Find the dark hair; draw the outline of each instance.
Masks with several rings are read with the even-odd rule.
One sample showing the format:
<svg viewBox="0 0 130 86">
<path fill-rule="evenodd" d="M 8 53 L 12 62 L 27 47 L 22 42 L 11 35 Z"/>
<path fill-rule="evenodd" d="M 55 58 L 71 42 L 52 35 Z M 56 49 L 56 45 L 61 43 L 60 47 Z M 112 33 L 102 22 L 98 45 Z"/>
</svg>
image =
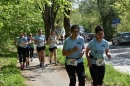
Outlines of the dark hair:
<svg viewBox="0 0 130 86">
<path fill-rule="evenodd" d="M 38 31 L 39 32 L 41 29 L 38 30 Z"/>
<path fill-rule="evenodd" d="M 55 30 L 51 30 L 51 34 L 53 32 L 55 32 Z"/>
<path fill-rule="evenodd" d="M 104 31 L 103 27 L 99 26 L 98 25 L 95 29 L 95 33 L 99 33 L 97 32 L 102 31 L 104 32 Z"/>
<path fill-rule="evenodd" d="M 78 25 L 74 25 L 71 27 L 71 31 L 72 31 L 76 28 L 77 29 L 79 29 L 79 26 Z"/>
</svg>

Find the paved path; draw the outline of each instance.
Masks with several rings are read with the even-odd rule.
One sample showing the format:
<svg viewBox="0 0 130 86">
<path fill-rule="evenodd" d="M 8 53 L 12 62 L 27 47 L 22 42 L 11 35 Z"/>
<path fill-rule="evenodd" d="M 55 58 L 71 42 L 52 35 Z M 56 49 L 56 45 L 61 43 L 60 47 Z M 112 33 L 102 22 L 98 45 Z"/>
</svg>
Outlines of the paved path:
<svg viewBox="0 0 130 86">
<path fill-rule="evenodd" d="M 22 71 L 22 75 L 25 77 L 27 86 L 69 86 L 69 79 L 64 67 L 59 65 L 57 66 L 53 65 L 55 64 L 49 65 L 44 69 L 43 69 L 39 67 L 39 63 L 38 58 L 33 58 L 35 59 L 31 62 L 30 63 L 30 67 L 29 67 Z M 91 86 L 88 81 L 87 83 L 86 81 L 86 85 L 84 86 Z M 48 65 L 48 57 L 46 57 L 46 61 Z M 77 85 L 75 86 L 78 86 L 78 82 Z M 37 57 L 36 55 L 35 57 Z"/>
</svg>

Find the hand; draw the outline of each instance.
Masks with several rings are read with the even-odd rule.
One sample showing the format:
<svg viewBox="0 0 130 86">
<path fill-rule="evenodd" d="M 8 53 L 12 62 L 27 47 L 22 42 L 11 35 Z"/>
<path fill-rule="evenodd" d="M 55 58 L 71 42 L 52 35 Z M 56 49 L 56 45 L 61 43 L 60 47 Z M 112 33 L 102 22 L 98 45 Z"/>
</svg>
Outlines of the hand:
<svg viewBox="0 0 130 86">
<path fill-rule="evenodd" d="M 21 44 L 24 44 L 24 42 L 21 42 Z"/>
<path fill-rule="evenodd" d="M 80 52 L 80 56 L 81 58 L 84 54 L 84 51 Z"/>
<path fill-rule="evenodd" d="M 75 46 L 72 50 L 73 52 L 77 52 L 78 51 L 78 47 Z"/>
<path fill-rule="evenodd" d="M 106 55 L 108 56 L 106 57 L 111 58 L 111 55 L 109 54 Z"/>
</svg>

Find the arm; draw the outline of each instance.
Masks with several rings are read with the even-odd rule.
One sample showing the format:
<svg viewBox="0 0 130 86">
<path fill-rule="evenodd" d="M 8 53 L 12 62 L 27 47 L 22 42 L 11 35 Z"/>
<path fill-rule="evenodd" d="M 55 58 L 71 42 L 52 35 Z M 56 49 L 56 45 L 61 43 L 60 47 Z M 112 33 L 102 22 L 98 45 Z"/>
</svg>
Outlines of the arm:
<svg viewBox="0 0 130 86">
<path fill-rule="evenodd" d="M 45 39 L 44 42 L 45 46 L 47 43 Z"/>
<path fill-rule="evenodd" d="M 72 50 L 67 50 L 63 49 L 62 52 L 63 57 L 64 56 L 68 56 L 72 54 L 73 53 L 78 51 L 78 47 L 75 46 Z"/>
<path fill-rule="evenodd" d="M 85 48 L 85 46 L 83 46 L 82 51 L 80 52 L 80 56 L 81 58 L 84 54 Z"/>
<path fill-rule="evenodd" d="M 35 44 L 39 43 L 38 42 L 35 38 L 34 43 Z"/>
<path fill-rule="evenodd" d="M 51 43 L 50 36 L 47 41 L 48 41 L 48 45 L 49 44 Z"/>
<path fill-rule="evenodd" d="M 106 49 L 106 51 L 105 52 L 107 57 L 110 58 L 111 58 L 111 56 L 109 50 L 110 49 Z"/>
<path fill-rule="evenodd" d="M 31 39 L 29 39 L 28 44 L 30 44 L 31 43 Z"/>
<path fill-rule="evenodd" d="M 90 49 L 88 48 L 86 48 L 86 57 L 88 61 L 88 63 L 92 62 L 90 60 L 89 53 Z"/>
<path fill-rule="evenodd" d="M 64 56 L 68 56 L 72 54 L 73 52 L 73 50 L 68 51 L 68 50 L 63 49 L 62 52 L 63 57 Z"/>
</svg>

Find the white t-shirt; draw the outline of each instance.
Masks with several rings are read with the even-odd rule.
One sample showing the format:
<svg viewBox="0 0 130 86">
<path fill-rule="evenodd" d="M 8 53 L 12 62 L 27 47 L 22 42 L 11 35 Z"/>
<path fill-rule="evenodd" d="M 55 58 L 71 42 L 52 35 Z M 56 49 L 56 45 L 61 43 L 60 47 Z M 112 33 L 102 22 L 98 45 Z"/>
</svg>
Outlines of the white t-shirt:
<svg viewBox="0 0 130 86">
<path fill-rule="evenodd" d="M 57 46 L 56 41 L 57 43 L 57 37 L 55 36 L 51 37 L 53 36 L 50 36 L 50 40 L 53 41 L 53 42 L 49 44 L 49 48 L 53 48 Z"/>
</svg>

